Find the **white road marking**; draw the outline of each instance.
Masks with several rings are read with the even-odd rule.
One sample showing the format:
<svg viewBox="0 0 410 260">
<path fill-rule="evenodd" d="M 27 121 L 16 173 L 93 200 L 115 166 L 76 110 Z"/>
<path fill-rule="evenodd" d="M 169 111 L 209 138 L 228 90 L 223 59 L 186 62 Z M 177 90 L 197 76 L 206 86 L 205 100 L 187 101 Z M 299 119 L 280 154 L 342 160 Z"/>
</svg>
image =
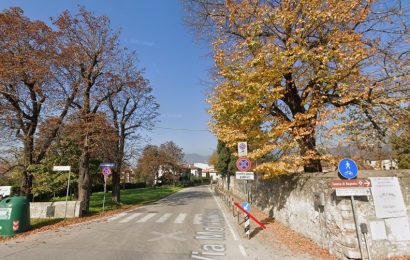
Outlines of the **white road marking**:
<svg viewBox="0 0 410 260">
<path fill-rule="evenodd" d="M 188 214 L 182 213 L 180 213 L 175 220 L 174 223 L 178 224 L 182 224 L 184 221 L 187 215 Z"/>
<path fill-rule="evenodd" d="M 194 225 L 198 225 L 202 224 L 202 214 L 195 214 L 193 222 Z"/>
<path fill-rule="evenodd" d="M 230 231 L 234 238 L 234 240 L 238 240 L 238 238 L 235 232 L 229 222 L 225 214 L 223 209 L 222 208 L 215 195 L 213 194 L 212 194 L 217 204 L 220 209 L 225 220 L 225 222 L 229 228 Z M 245 257 L 247 257 L 246 251 L 245 251 L 244 247 L 240 244 L 238 245 L 242 255 Z M 211 189 L 209 189 L 210 191 L 211 193 Z"/>
<path fill-rule="evenodd" d="M 107 220 L 109 222 L 116 220 L 122 217 L 127 215 L 129 213 L 122 212 L 124 213 L 120 213 L 117 215 L 112 217 Z"/>
<path fill-rule="evenodd" d="M 239 245 L 239 248 L 241 253 L 244 257 L 248 257 L 247 256 L 246 252 L 243 246 L 241 245 Z"/>
<path fill-rule="evenodd" d="M 148 213 L 148 214 L 136 222 L 137 223 L 141 223 L 145 222 L 155 216 L 157 213 Z"/>
<path fill-rule="evenodd" d="M 156 241 L 161 239 L 168 238 L 175 240 L 181 241 L 185 241 L 187 239 L 176 236 L 177 235 L 183 233 L 182 231 L 179 231 L 167 234 L 154 231 L 150 233 L 153 234 L 158 235 L 158 237 L 148 240 L 146 241 L 151 242 Z"/>
<path fill-rule="evenodd" d="M 223 210 L 215 196 L 214 194 L 213 196 L 224 217 L 226 224 L 227 224 L 229 229 L 232 234 L 232 235 L 237 242 L 238 238 L 229 222 Z"/>
<path fill-rule="evenodd" d="M 159 223 L 163 223 L 169 219 L 172 214 L 173 213 L 167 213 L 165 214 L 159 218 L 156 222 Z"/>
<path fill-rule="evenodd" d="M 130 221 L 143 214 L 144 213 L 135 213 L 133 214 L 132 214 L 129 216 L 125 218 L 118 222 L 121 223 L 126 223 Z"/>
</svg>

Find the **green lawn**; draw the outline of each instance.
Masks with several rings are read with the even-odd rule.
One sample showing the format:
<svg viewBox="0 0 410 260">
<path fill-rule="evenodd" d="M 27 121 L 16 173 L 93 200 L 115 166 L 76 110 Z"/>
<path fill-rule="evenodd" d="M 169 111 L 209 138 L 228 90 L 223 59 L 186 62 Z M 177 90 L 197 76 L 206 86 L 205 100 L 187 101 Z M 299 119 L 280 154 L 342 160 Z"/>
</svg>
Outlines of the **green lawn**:
<svg viewBox="0 0 410 260">
<path fill-rule="evenodd" d="M 121 205 L 126 205 L 143 204 L 152 202 L 160 199 L 178 191 L 182 189 L 181 187 L 167 186 L 161 186 L 163 187 L 151 188 L 141 188 L 135 189 L 121 190 Z M 102 211 L 103 198 L 104 194 L 103 192 L 100 192 L 91 194 L 90 205 L 90 213 L 94 214 Z M 115 209 L 120 207 L 111 202 L 111 192 L 106 193 L 105 210 Z"/>
<path fill-rule="evenodd" d="M 117 205 L 111 202 L 111 191 L 106 193 L 105 207 L 105 211 L 119 208 L 125 205 L 133 205 L 149 203 L 160 199 L 178 191 L 182 189 L 181 187 L 167 186 L 161 186 L 163 187 L 147 188 L 129 189 L 125 190 L 121 190 L 121 205 Z M 90 215 L 102 212 L 102 209 L 104 193 L 102 192 L 92 193 L 90 200 Z M 66 197 L 56 197 L 51 201 L 64 201 Z"/>
</svg>

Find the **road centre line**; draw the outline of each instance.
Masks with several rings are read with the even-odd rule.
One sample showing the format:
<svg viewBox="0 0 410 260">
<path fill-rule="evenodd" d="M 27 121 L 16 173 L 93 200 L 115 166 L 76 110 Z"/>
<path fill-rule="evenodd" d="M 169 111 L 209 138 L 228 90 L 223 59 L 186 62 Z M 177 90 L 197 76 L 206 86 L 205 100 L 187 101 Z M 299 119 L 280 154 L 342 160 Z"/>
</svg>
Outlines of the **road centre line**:
<svg viewBox="0 0 410 260">
<path fill-rule="evenodd" d="M 129 216 L 125 218 L 118 222 L 121 223 L 126 223 L 143 214 L 144 213 L 136 213 L 132 214 Z"/>
<path fill-rule="evenodd" d="M 182 224 L 184 221 L 187 215 L 188 214 L 182 213 L 180 213 L 175 220 L 174 223 L 178 224 Z"/>
<path fill-rule="evenodd" d="M 145 222 L 155 216 L 157 213 L 148 213 L 148 214 L 136 222 L 137 223 L 141 223 Z"/>
</svg>

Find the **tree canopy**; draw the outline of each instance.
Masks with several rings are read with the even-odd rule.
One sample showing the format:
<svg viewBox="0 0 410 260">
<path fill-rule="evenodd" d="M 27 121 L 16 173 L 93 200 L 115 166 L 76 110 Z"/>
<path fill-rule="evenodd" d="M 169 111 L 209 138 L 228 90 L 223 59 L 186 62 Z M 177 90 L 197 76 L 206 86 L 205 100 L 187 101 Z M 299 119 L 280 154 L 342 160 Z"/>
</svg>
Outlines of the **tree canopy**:
<svg viewBox="0 0 410 260">
<path fill-rule="evenodd" d="M 250 148 L 249 158 L 255 159 L 273 155 L 276 160 L 258 164 L 257 170 L 273 173 L 295 171 L 302 167 L 305 172 L 322 171 L 321 160 L 333 160 L 330 156 L 321 152 L 319 140 L 325 139 L 329 143 L 342 139 L 347 142 L 350 134 L 356 138 L 360 137 L 364 140 L 371 138 L 385 139 L 393 127 L 397 125 L 410 96 L 409 79 L 410 60 L 409 23 L 405 11 L 397 2 L 352 0 L 344 1 L 302 0 L 265 1 L 257 0 L 225 1 L 211 0 L 206 1 L 186 0 L 185 5 L 190 14 L 187 22 L 210 40 L 214 49 L 215 71 L 215 86 L 209 96 L 212 131 L 231 148 L 241 141 L 248 141 Z"/>
</svg>

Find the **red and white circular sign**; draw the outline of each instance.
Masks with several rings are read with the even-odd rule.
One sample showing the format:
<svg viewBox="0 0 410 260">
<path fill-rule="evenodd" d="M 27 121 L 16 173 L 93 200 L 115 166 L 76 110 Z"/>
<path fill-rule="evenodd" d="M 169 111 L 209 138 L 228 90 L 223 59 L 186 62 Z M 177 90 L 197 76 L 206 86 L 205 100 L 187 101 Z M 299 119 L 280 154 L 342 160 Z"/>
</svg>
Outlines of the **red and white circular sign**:
<svg viewBox="0 0 410 260">
<path fill-rule="evenodd" d="M 236 161 L 236 165 L 239 171 L 245 172 L 249 170 L 251 167 L 251 161 L 247 158 L 240 158 Z"/>
<path fill-rule="evenodd" d="M 101 170 L 102 174 L 106 177 L 112 174 L 112 171 L 110 167 L 106 166 L 102 167 Z"/>
</svg>

